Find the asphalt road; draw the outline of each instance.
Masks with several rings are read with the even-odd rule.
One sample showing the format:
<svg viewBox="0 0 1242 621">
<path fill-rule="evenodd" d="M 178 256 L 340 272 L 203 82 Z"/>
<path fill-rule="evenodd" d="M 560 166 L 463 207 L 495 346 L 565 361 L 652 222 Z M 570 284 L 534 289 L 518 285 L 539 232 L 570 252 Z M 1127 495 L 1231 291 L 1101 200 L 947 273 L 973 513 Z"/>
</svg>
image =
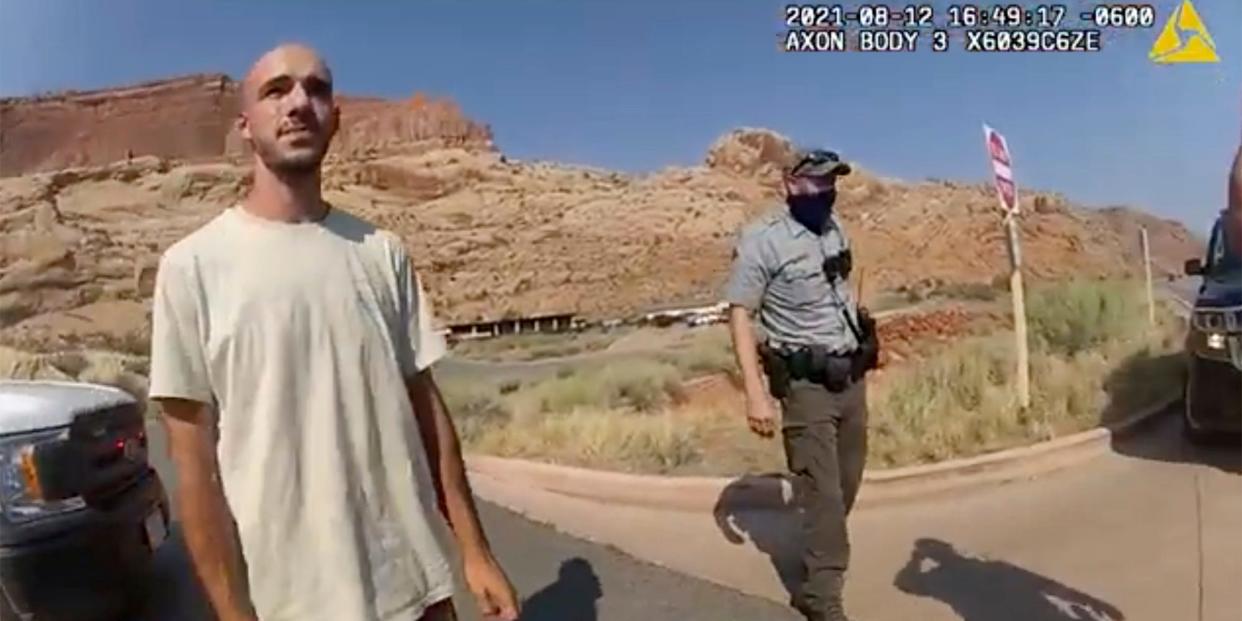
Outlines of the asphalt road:
<svg viewBox="0 0 1242 621">
<path fill-rule="evenodd" d="M 1131 433 L 1114 437 L 1099 453 L 1056 472 L 1002 484 L 920 495 L 897 503 L 859 508 L 851 518 L 851 568 L 845 596 L 851 613 L 864 621 L 1242 621 L 1242 459 L 1242 447 L 1237 438 L 1224 438 L 1217 446 L 1193 446 L 1183 439 L 1176 405 Z M 565 526 L 571 533 L 610 544 L 638 557 L 652 559 L 669 568 L 777 602 L 787 600 L 797 562 L 797 517 L 794 512 L 729 508 L 714 516 L 711 511 L 669 511 L 649 507 L 613 506 L 481 476 L 476 478 L 476 491 L 498 502 Z"/>
<path fill-rule="evenodd" d="M 634 559 L 614 549 L 581 541 L 487 503 L 480 503 L 481 517 L 494 549 L 524 600 L 523 621 L 718 621 L 731 619 L 764 620 L 798 619 L 787 609 L 771 601 L 749 596 Z M 195 621 L 212 619 L 190 566 L 178 527 L 175 523 L 168 540 L 157 552 L 147 606 L 139 621 Z M 151 457 L 171 494 L 177 483 L 176 473 L 167 459 L 163 433 L 157 424 L 150 424 Z M 457 598 L 462 621 L 476 621 L 480 618 L 469 598 Z"/>
</svg>

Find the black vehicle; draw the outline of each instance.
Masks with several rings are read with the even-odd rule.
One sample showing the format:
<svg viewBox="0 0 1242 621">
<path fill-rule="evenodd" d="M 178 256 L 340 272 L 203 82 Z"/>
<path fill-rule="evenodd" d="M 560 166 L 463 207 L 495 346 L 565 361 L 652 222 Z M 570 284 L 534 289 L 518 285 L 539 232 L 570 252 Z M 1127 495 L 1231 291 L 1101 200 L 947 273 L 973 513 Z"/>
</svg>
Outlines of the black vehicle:
<svg viewBox="0 0 1242 621">
<path fill-rule="evenodd" d="M 1239 243 L 1228 243 L 1222 220 L 1218 220 L 1211 233 L 1206 260 L 1192 259 L 1185 264 L 1185 274 L 1202 277 L 1202 284 L 1198 293 L 1186 342 L 1188 365 L 1184 418 L 1186 434 L 1193 440 L 1202 440 L 1220 433 L 1242 433 L 1242 256 L 1238 253 Z"/>
<path fill-rule="evenodd" d="M 41 381 L 0 381 L 0 618 L 27 621 L 116 619 L 137 607 L 154 549 L 166 539 L 169 516 L 167 497 L 160 479 L 148 462 L 144 420 L 138 404 L 130 395 L 114 388 L 76 383 Z"/>
</svg>

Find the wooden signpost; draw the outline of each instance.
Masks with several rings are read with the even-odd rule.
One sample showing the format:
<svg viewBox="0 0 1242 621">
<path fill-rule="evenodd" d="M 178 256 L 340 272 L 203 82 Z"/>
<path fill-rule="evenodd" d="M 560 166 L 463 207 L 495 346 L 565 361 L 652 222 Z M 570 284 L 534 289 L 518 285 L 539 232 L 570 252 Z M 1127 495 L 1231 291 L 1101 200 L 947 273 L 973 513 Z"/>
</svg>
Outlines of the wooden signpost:
<svg viewBox="0 0 1242 621">
<path fill-rule="evenodd" d="M 1148 233 L 1146 227 L 1140 227 L 1140 239 L 1144 263 L 1149 320 L 1150 326 L 1154 327 L 1156 323 L 1155 305 L 1151 265 Z"/>
<path fill-rule="evenodd" d="M 1017 386 L 1019 402 L 1023 410 L 1030 407 L 1030 388 L 1029 357 L 1020 242 L 1018 225 L 1019 205 L 1012 170 L 1012 161 L 1005 138 L 985 123 L 983 129 L 1000 206 L 1004 215 L 1011 269 L 1009 285 L 1012 299 L 1017 359 Z"/>
</svg>

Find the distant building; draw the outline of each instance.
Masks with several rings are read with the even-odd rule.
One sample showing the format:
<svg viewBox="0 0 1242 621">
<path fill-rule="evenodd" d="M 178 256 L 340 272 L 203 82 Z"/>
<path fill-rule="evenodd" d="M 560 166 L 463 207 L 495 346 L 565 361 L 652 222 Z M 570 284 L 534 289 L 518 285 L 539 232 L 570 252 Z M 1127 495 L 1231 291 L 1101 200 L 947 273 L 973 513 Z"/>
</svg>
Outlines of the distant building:
<svg viewBox="0 0 1242 621">
<path fill-rule="evenodd" d="M 641 316 L 638 322 L 665 326 L 680 323 L 692 326 L 705 325 L 722 322 L 726 319 L 728 304 L 723 302 L 717 304 L 696 306 L 676 307 L 671 307 L 648 311 Z"/>
<path fill-rule="evenodd" d="M 493 337 L 510 334 L 562 332 L 579 329 L 584 323 L 572 313 L 561 313 L 536 316 L 509 318 L 451 325 L 446 332 L 448 337 L 453 340 L 466 340 Z"/>
</svg>

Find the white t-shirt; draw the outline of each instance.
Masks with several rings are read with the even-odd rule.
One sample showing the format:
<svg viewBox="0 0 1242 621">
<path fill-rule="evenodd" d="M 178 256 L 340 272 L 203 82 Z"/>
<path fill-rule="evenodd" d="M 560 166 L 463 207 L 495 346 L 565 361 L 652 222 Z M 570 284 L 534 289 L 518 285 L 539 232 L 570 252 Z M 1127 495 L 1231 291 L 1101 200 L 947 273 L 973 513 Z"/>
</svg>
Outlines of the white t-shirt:
<svg viewBox="0 0 1242 621">
<path fill-rule="evenodd" d="M 286 223 L 262 219 L 237 206 L 229 209 L 164 252 L 158 270 L 154 294 L 150 397 L 174 397 L 214 404 L 218 413 L 218 457 L 225 496 L 236 522 L 247 566 L 252 599 L 262 621 L 417 619 L 426 607 L 453 594 L 448 526 L 439 512 L 427 458 L 403 381 L 445 354 L 445 340 L 432 329 L 430 307 L 399 238 L 335 208 L 319 223 Z"/>
</svg>

